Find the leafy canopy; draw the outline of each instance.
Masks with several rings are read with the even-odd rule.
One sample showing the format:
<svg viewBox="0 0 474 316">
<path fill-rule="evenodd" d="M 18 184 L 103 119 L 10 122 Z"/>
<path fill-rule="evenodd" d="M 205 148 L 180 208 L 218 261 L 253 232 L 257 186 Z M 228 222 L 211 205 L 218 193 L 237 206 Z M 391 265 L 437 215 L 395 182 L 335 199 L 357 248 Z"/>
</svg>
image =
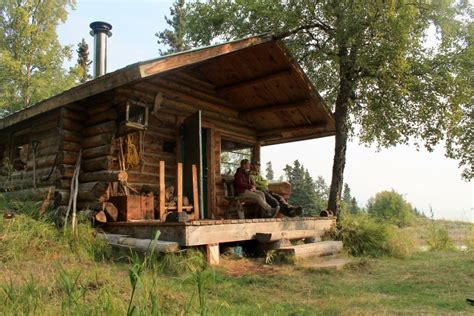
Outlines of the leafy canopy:
<svg viewBox="0 0 474 316">
<path fill-rule="evenodd" d="M 401 227 L 409 225 L 415 216 L 414 210 L 410 204 L 406 202 L 402 195 L 393 190 L 391 191 L 384 191 L 378 193 L 367 202 L 367 211 L 370 216 L 381 219 Z"/>
<path fill-rule="evenodd" d="M 56 26 L 67 19 L 67 8 L 74 8 L 75 0 L 44 0 L 40 1 L 28 0 L 1 0 L 0 5 L 0 115 L 6 115 L 17 110 L 34 104 L 41 100 L 58 93 L 74 85 L 76 77 L 67 73 L 62 67 L 64 60 L 71 58 L 71 48 L 61 46 L 58 40 L 56 32 Z"/>
<path fill-rule="evenodd" d="M 465 179 L 473 177 L 473 90 L 472 5 L 467 1 L 434 0 L 394 1 L 333 0 L 314 1 L 306 0 L 211 0 L 204 2 L 193 2 L 186 7 L 186 34 L 195 45 L 206 45 L 218 40 L 228 40 L 268 32 L 280 35 L 297 60 L 301 63 L 318 90 L 332 107 L 336 109 L 338 101 L 342 109 L 340 117 L 335 119 L 347 122 L 349 135 L 357 135 L 364 144 L 375 142 L 382 147 L 414 142 L 418 145 L 423 145 L 429 150 L 444 140 L 447 156 L 459 160 Z"/>
</svg>

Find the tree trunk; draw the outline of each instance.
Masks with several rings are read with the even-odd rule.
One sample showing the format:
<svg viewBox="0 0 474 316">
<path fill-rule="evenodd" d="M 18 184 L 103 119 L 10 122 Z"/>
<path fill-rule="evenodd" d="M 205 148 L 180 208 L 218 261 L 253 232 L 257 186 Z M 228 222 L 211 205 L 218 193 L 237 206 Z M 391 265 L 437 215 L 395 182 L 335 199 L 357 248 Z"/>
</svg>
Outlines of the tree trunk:
<svg viewBox="0 0 474 316">
<path fill-rule="evenodd" d="M 347 58 L 348 56 L 346 48 L 340 48 L 340 57 L 341 59 L 339 73 L 340 71 L 340 84 L 334 113 L 336 130 L 335 141 L 335 148 L 333 164 L 332 178 L 329 195 L 328 208 L 337 218 L 339 221 L 340 209 L 340 202 L 344 178 L 344 173 L 346 158 L 346 153 L 348 134 L 348 108 L 352 91 L 354 86 L 351 77 L 351 68 Z"/>
</svg>

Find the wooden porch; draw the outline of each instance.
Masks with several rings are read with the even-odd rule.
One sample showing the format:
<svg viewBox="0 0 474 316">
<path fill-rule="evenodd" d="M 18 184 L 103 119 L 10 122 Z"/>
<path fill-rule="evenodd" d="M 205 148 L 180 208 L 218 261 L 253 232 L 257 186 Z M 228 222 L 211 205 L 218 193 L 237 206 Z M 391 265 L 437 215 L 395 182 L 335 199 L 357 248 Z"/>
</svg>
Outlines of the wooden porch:
<svg viewBox="0 0 474 316">
<path fill-rule="evenodd" d="M 288 232 L 295 231 L 304 232 L 307 238 L 308 231 L 314 232 L 313 237 L 320 237 L 335 223 L 335 219 L 331 217 L 298 217 L 296 218 L 274 218 L 215 220 L 200 220 L 181 223 L 174 223 L 162 222 L 155 220 L 149 220 L 126 222 L 115 222 L 107 223 L 102 226 L 107 233 L 127 235 L 135 238 L 144 239 L 153 239 L 158 229 L 161 233 L 159 239 L 160 240 L 177 242 L 180 246 L 187 247 L 252 240 L 257 238 L 257 234 L 265 233 L 284 234 Z M 292 235 L 298 238 L 296 233 Z"/>
</svg>

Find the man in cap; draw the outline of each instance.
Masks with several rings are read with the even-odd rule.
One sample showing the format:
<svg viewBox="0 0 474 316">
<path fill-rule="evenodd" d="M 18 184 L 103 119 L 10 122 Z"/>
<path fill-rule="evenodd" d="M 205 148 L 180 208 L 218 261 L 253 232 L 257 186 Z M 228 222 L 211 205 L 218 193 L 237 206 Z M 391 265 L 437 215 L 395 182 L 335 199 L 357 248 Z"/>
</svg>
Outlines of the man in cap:
<svg viewBox="0 0 474 316">
<path fill-rule="evenodd" d="M 260 173 L 260 162 L 255 160 L 251 161 L 251 168 L 250 172 L 251 178 L 255 184 L 257 190 L 262 191 L 265 195 L 266 202 L 274 208 L 278 206 L 280 211 L 285 215 L 289 217 L 294 217 L 302 214 L 302 208 L 299 206 L 293 206 L 289 205 L 285 199 L 280 195 L 273 192 L 269 191 L 268 181 Z"/>
<path fill-rule="evenodd" d="M 255 184 L 250 176 L 250 163 L 248 159 L 243 159 L 241 163 L 234 176 L 234 183 L 233 181 L 235 195 L 251 200 L 257 203 L 261 209 L 263 217 L 274 217 L 278 212 L 278 208 L 273 208 L 266 202 L 265 198 L 265 194 L 261 191 L 257 191 Z"/>
</svg>

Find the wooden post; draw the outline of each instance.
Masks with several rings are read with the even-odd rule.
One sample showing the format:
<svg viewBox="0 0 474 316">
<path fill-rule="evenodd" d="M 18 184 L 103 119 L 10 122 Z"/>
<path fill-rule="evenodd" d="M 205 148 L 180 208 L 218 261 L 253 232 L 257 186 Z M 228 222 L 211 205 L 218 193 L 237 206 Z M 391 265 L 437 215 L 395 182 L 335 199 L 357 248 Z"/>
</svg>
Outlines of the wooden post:
<svg viewBox="0 0 474 316">
<path fill-rule="evenodd" d="M 200 212 L 199 211 L 199 203 L 198 186 L 198 182 L 197 167 L 194 163 L 192 166 L 192 180 L 193 196 L 194 216 L 194 220 L 198 220 Z"/>
<path fill-rule="evenodd" d="M 182 163 L 178 163 L 177 166 L 177 209 L 178 213 L 182 212 L 182 208 L 183 206 L 182 202 L 183 192 L 183 178 L 182 180 L 183 172 L 183 165 Z"/>
<path fill-rule="evenodd" d="M 165 162 L 160 160 L 159 165 L 159 213 L 160 219 L 161 221 L 165 221 L 165 217 L 164 219 L 165 213 Z"/>
<path fill-rule="evenodd" d="M 212 266 L 216 266 L 219 265 L 220 257 L 219 244 L 217 243 L 215 244 L 208 244 L 206 245 L 207 263 Z"/>
</svg>

